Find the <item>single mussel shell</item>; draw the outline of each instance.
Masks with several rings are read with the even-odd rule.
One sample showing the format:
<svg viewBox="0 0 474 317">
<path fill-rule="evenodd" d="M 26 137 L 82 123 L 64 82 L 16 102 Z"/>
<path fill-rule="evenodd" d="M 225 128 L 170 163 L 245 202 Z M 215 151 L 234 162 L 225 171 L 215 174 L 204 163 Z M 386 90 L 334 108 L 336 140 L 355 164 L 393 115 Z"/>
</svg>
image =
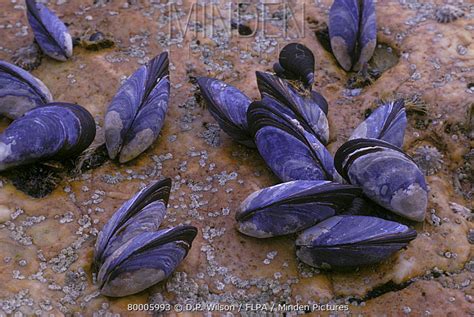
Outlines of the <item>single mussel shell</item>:
<svg viewBox="0 0 474 317">
<path fill-rule="evenodd" d="M 235 87 L 219 80 L 205 77 L 199 77 L 198 83 L 202 95 L 208 106 L 209 111 L 218 123 L 222 130 L 238 142 L 249 147 L 256 147 L 248 130 L 246 113 L 251 101 L 245 94 Z"/>
<path fill-rule="evenodd" d="M 324 113 L 327 117 L 328 112 L 328 108 L 329 106 L 327 100 L 319 93 L 313 90 L 310 93 L 311 97 L 313 100 L 319 107 Z"/>
<path fill-rule="evenodd" d="M 355 129 L 350 137 L 350 140 L 359 138 L 378 139 L 388 142 L 400 148 L 402 147 L 407 121 L 403 98 L 398 100 L 385 103 L 373 111 L 370 116 Z"/>
<path fill-rule="evenodd" d="M 127 241 L 135 236 L 144 232 L 150 232 L 157 231 L 165 215 L 171 187 L 171 179 L 167 178 L 160 181 L 152 183 L 138 192 L 118 209 L 104 226 L 102 230 L 98 235 L 95 248 L 94 261 L 94 269 L 97 271 L 108 256 L 110 255 Z"/>
<path fill-rule="evenodd" d="M 53 100 L 50 92 L 43 82 L 26 71 L 10 63 L 0 60 L 0 114 L 11 119 L 15 119 L 21 116 L 26 112 L 36 107 L 52 102 Z"/>
<path fill-rule="evenodd" d="M 329 32 L 331 47 L 334 55 L 338 62 L 344 70 L 349 71 L 351 70 L 358 71 L 370 60 L 374 52 L 376 45 L 376 35 L 377 37 L 375 6 L 372 0 L 335 0 L 329 12 Z"/>
<path fill-rule="evenodd" d="M 326 269 L 341 269 L 375 264 L 383 261 L 404 247 L 417 236 L 416 231 L 400 223 L 369 216 L 334 216 L 302 232 L 296 240 L 297 256 L 301 261 L 314 267 Z"/>
<path fill-rule="evenodd" d="M 65 61 L 72 56 L 73 52 L 72 38 L 65 24 L 51 11 L 42 3 L 36 3 L 35 0 L 26 0 L 27 13 L 27 17 L 35 37 L 36 41 L 44 53 L 54 59 L 61 61 Z"/>
<path fill-rule="evenodd" d="M 125 81 L 114 97 L 107 110 L 104 123 L 106 144 L 110 159 L 119 156 L 119 162 L 124 163 L 135 158 L 152 145 L 157 138 L 163 125 L 168 106 L 170 87 L 168 66 L 169 64 L 168 53 L 164 52 L 154 58 L 145 66 L 141 67 Z"/>
<path fill-rule="evenodd" d="M 186 256 L 197 233 L 197 228 L 190 226 L 179 226 L 173 228 L 152 232 L 143 232 L 127 241 L 106 258 L 98 273 L 97 280 L 100 286 L 100 290 L 103 295 L 114 297 L 120 297 L 138 293 L 170 276 L 177 267 Z"/>
<path fill-rule="evenodd" d="M 280 78 L 269 73 L 256 71 L 256 75 L 258 88 L 261 94 L 261 99 L 272 98 L 279 101 L 278 105 L 284 105 L 285 107 L 278 110 L 299 121 L 304 128 L 309 132 L 315 135 L 323 144 L 327 144 L 329 139 L 329 127 L 326 115 L 327 114 L 328 104 L 323 96 L 314 91 L 300 93 L 288 82 Z"/>
<path fill-rule="evenodd" d="M 84 108 L 78 105 L 66 103 L 50 103 L 33 109 L 11 123 L 0 136 L 0 171 L 14 167 L 48 159 L 60 159 L 77 156 L 91 144 L 95 136 L 96 128 L 94 120 L 91 114 Z"/>
<path fill-rule="evenodd" d="M 315 59 L 311 50 L 303 44 L 297 43 L 290 43 L 281 50 L 279 56 L 279 62 L 273 66 L 275 72 L 278 76 L 291 79 L 299 79 L 307 86 L 311 86 L 314 82 L 314 77 Z"/>
<path fill-rule="evenodd" d="M 428 201 L 428 190 L 423 173 L 412 159 L 399 148 L 387 142 L 374 139 L 355 139 L 347 142 L 340 147 L 336 153 L 334 161 L 337 172 L 350 183 L 361 187 L 365 195 L 383 207 L 399 215 L 414 221 L 423 221 Z"/>
<path fill-rule="evenodd" d="M 274 110 L 285 107 L 272 98 L 265 98 L 261 101 L 253 102 L 248 109 L 247 116 L 250 130 L 254 137 L 255 143 L 260 154 L 267 164 L 281 181 L 286 182 L 296 180 L 339 180 L 339 176 L 335 170 L 333 159 L 331 155 L 324 146 L 314 135 L 306 131 L 297 120 L 286 115 L 282 112 Z"/>
<path fill-rule="evenodd" d="M 241 233 L 258 238 L 265 238 L 291 234 L 305 229 L 350 207 L 354 199 L 362 194 L 362 190 L 356 186 L 339 184 L 327 181 L 315 181 L 299 180 L 280 184 L 266 188 L 253 193 L 243 201 L 235 216 L 238 223 L 238 229 Z"/>
</svg>

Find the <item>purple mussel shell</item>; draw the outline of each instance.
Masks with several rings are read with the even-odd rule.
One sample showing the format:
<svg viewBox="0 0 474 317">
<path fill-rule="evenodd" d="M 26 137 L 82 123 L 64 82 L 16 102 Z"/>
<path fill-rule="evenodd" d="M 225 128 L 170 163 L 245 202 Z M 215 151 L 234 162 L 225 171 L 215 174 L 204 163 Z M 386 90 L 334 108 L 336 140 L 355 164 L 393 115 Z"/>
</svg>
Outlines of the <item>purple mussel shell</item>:
<svg viewBox="0 0 474 317">
<path fill-rule="evenodd" d="M 350 140 L 359 138 L 378 139 L 388 142 L 400 148 L 402 147 L 407 121 L 403 99 L 399 99 L 399 100 L 388 102 L 375 109 L 370 116 L 357 127 L 351 135 Z"/>
<path fill-rule="evenodd" d="M 168 107 L 170 89 L 168 65 L 168 53 L 164 52 L 154 58 L 145 66 L 141 67 L 125 81 L 114 97 L 107 110 L 104 123 L 106 144 L 110 159 L 114 159 L 117 155 L 121 164 L 135 158 L 152 145 L 157 138 L 163 125 Z"/>
<path fill-rule="evenodd" d="M 98 273 L 97 280 L 100 286 L 100 290 L 103 295 L 114 297 L 120 297 L 138 293 L 170 276 L 177 267 L 186 256 L 197 233 L 197 228 L 190 226 L 180 226 L 153 232 L 143 232 L 128 240 L 117 248 L 111 255 L 106 258 Z"/>
<path fill-rule="evenodd" d="M 365 216 L 334 216 L 302 232 L 296 240 L 297 257 L 306 264 L 319 268 L 330 269 L 339 269 L 370 265 L 382 262 L 393 254 L 406 246 L 411 240 L 415 239 L 417 235 L 416 231 L 402 224 L 375 217 Z"/>
<path fill-rule="evenodd" d="M 297 120 L 287 116 L 285 114 L 275 110 L 284 107 L 272 98 L 264 98 L 264 100 L 257 102 L 253 102 L 250 106 L 247 114 L 250 130 L 254 136 L 255 142 L 260 154 L 267 164 L 281 181 L 286 182 L 296 180 L 339 180 L 339 176 L 335 170 L 332 156 L 313 134 L 309 133 L 301 126 Z"/>
<path fill-rule="evenodd" d="M 245 94 L 235 87 L 219 80 L 205 77 L 199 77 L 198 83 L 202 95 L 208 106 L 209 111 L 218 123 L 222 130 L 238 142 L 249 147 L 256 147 L 248 130 L 246 113 L 251 101 Z"/>
<path fill-rule="evenodd" d="M 42 3 L 37 3 L 33 0 L 26 0 L 27 12 L 27 17 L 36 41 L 44 53 L 54 59 L 61 61 L 65 61 L 72 56 L 73 52 L 72 38 L 65 24 L 52 12 Z"/>
<path fill-rule="evenodd" d="M 291 234 L 305 229 L 350 207 L 354 199 L 362 194 L 362 190 L 356 186 L 346 185 L 325 181 L 315 181 L 299 180 L 276 185 L 254 192 L 243 201 L 235 217 L 238 223 L 238 229 L 241 233 L 258 238 L 265 238 Z"/>
<path fill-rule="evenodd" d="M 167 178 L 160 181 L 152 183 L 135 194 L 132 198 L 127 201 L 116 211 L 105 225 L 99 234 L 96 242 L 94 258 L 94 266 L 96 270 L 101 266 L 105 259 L 124 243 L 140 233 L 157 231 L 165 215 L 171 186 L 171 179 Z"/>
<path fill-rule="evenodd" d="M 337 172 L 350 183 L 361 187 L 365 195 L 381 206 L 399 215 L 414 221 L 423 221 L 428 201 L 428 190 L 423 173 L 412 159 L 399 148 L 387 142 L 374 139 L 354 139 L 343 144 L 336 153 L 334 161 Z"/>
<path fill-rule="evenodd" d="M 310 133 L 316 136 L 322 144 L 327 144 L 329 137 L 329 127 L 326 115 L 327 111 L 327 102 L 321 95 L 314 91 L 310 93 L 305 92 L 301 94 L 286 81 L 269 73 L 261 72 L 257 71 L 256 74 L 258 87 L 261 94 L 261 99 L 270 98 L 275 99 L 282 105 L 287 106 L 278 110 L 292 118 L 298 120 L 303 127 Z"/>
<path fill-rule="evenodd" d="M 319 106 L 326 116 L 327 116 L 329 106 L 327 101 L 322 95 L 317 92 L 313 90 L 312 90 L 310 94 L 311 94 L 311 97 L 315 103 Z"/>
<path fill-rule="evenodd" d="M 4 61 L 0 61 L 0 115 L 5 116 L 11 119 L 15 119 L 21 116 L 26 112 L 36 107 L 52 102 L 53 99 L 49 90 L 41 81 L 23 69 Z"/>
<path fill-rule="evenodd" d="M 335 0 L 329 12 L 329 34 L 332 51 L 338 62 L 344 70 L 348 71 L 352 70 L 359 71 L 371 58 L 376 46 L 376 19 L 375 8 L 373 0 Z"/>
<path fill-rule="evenodd" d="M 301 80 L 306 86 L 311 86 L 314 82 L 314 77 L 315 59 L 313 54 L 309 48 L 302 44 L 298 43 L 290 43 L 281 50 L 279 56 L 279 62 L 274 65 L 274 70 L 277 75 L 284 78 Z"/>
<path fill-rule="evenodd" d="M 30 110 L 21 117 L 13 121 L 9 127 L 0 135 L 0 171 L 14 167 L 48 159 L 59 159 L 77 156 L 89 146 L 94 139 L 96 130 L 94 119 L 88 111 L 79 105 L 64 103 L 51 103 Z"/>
</svg>

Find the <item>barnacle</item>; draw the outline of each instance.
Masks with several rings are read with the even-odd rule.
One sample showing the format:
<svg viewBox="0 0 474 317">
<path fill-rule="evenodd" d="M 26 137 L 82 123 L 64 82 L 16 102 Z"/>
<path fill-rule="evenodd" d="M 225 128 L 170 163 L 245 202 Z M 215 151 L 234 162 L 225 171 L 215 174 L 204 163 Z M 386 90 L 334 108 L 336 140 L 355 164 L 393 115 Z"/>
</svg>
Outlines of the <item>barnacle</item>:
<svg viewBox="0 0 474 317">
<path fill-rule="evenodd" d="M 436 20 L 440 23 L 449 23 L 454 21 L 464 16 L 464 12 L 460 9 L 459 8 L 452 5 L 443 5 L 436 10 L 435 14 Z"/>
<path fill-rule="evenodd" d="M 416 163 L 423 171 L 425 175 L 432 175 L 437 173 L 442 167 L 444 162 L 443 159 L 443 155 L 439 152 L 437 148 L 432 146 L 427 145 L 423 145 L 416 148 L 414 153 L 413 158 Z"/>
</svg>

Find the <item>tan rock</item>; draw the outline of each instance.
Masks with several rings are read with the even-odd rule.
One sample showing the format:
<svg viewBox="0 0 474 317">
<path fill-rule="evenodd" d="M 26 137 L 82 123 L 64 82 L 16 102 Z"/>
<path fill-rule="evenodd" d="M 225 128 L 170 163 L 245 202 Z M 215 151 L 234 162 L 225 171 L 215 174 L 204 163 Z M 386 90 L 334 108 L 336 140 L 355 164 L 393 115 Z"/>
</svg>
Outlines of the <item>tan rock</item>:
<svg viewBox="0 0 474 317">
<path fill-rule="evenodd" d="M 11 219 L 10 218 L 10 217 L 13 211 L 8 207 L 4 205 L 0 205 L 0 223 L 3 223 Z"/>
</svg>

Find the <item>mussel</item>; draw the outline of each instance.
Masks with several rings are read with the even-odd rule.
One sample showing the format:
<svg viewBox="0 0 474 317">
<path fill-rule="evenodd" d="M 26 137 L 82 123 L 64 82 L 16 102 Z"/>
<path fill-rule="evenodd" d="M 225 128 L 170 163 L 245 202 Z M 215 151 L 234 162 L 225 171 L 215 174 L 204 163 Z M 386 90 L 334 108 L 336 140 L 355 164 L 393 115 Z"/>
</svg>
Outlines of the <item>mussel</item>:
<svg viewBox="0 0 474 317">
<path fill-rule="evenodd" d="M 407 121 L 403 99 L 398 99 L 398 100 L 385 103 L 373 111 L 370 116 L 355 129 L 350 137 L 350 140 L 360 138 L 379 139 L 392 144 L 400 148 L 402 147 Z"/>
<path fill-rule="evenodd" d="M 304 45 L 299 43 L 289 43 L 280 51 L 279 58 L 279 62 L 274 64 L 273 68 L 276 74 L 281 77 L 291 79 L 298 79 L 302 81 L 306 87 L 310 87 L 314 82 L 314 76 L 315 60 L 312 51 Z"/>
<path fill-rule="evenodd" d="M 248 127 L 246 113 L 251 101 L 245 94 L 235 87 L 219 80 L 205 77 L 199 77 L 198 83 L 202 95 L 208 107 L 211 114 L 218 123 L 222 130 L 238 142 L 249 147 L 255 147 L 252 137 L 249 132 Z"/>
<path fill-rule="evenodd" d="M 329 269 L 342 269 L 374 264 L 381 262 L 404 247 L 417 236 L 416 231 L 400 223 L 369 216 L 334 216 L 302 232 L 296 240 L 297 256 L 302 262 L 318 268 Z"/>
<path fill-rule="evenodd" d="M 93 267 L 97 275 L 97 279 L 102 295 L 114 297 L 121 297 L 137 293 L 169 277 L 176 268 L 186 256 L 197 233 L 197 229 L 192 226 L 179 226 L 162 230 L 158 229 L 165 215 L 172 180 L 168 178 L 151 184 L 140 191 L 122 205 L 107 223 L 99 234 L 96 242 Z"/>
<path fill-rule="evenodd" d="M 126 80 L 112 100 L 107 110 L 104 123 L 106 144 L 109 156 L 112 160 L 119 155 L 119 162 L 124 163 L 135 158 L 153 144 L 160 132 L 163 125 L 168 106 L 170 87 L 168 66 L 169 64 L 168 53 L 164 52 L 154 58 L 145 66 L 140 67 L 137 71 Z"/>
<path fill-rule="evenodd" d="M 285 182 L 295 180 L 339 180 L 339 176 L 335 170 L 333 159 L 331 155 L 324 146 L 314 135 L 306 131 L 298 121 L 281 111 L 285 106 L 271 98 L 265 98 L 261 101 L 253 102 L 248 109 L 247 116 L 250 130 L 254 137 L 255 143 L 260 154 L 267 164 L 281 181 Z"/>
<path fill-rule="evenodd" d="M 94 120 L 91 114 L 85 109 L 78 105 L 66 103 L 50 103 L 43 106 L 37 107 L 27 112 L 21 117 L 13 121 L 0 136 L 0 171 L 14 167 L 48 159 L 60 159 L 77 156 L 91 144 L 95 136 L 96 128 Z"/>
<path fill-rule="evenodd" d="M 370 60 L 375 50 L 377 33 L 375 8 L 373 0 L 334 0 L 329 13 L 329 34 L 332 51 L 338 62 L 344 70 L 349 71 L 351 70 L 358 71 Z"/>
<path fill-rule="evenodd" d="M 130 199 L 121 205 L 104 226 L 102 230 L 98 235 L 96 246 L 96 251 L 94 257 L 94 264 L 97 268 L 102 264 L 105 258 L 133 236 L 142 232 L 149 231 L 157 231 L 165 215 L 171 188 L 171 179 L 165 178 L 163 180 L 153 183 L 139 191 Z"/>
<path fill-rule="evenodd" d="M 334 160 L 336 169 L 349 183 L 362 187 L 365 195 L 381 206 L 411 220 L 423 222 L 428 201 L 428 190 L 423 173 L 412 159 L 399 148 L 385 141 L 374 139 L 354 139 L 343 144 L 336 153 Z"/>
<path fill-rule="evenodd" d="M 134 237 L 127 241 L 105 260 L 99 271 L 97 279 L 101 288 L 101 294 L 112 297 L 121 297 L 137 293 L 169 277 L 179 264 L 186 256 L 197 233 L 196 228 L 191 226 L 180 226 L 172 228 L 161 230 L 154 232 L 144 232 Z"/>
<path fill-rule="evenodd" d="M 303 230 L 350 207 L 354 199 L 362 194 L 362 190 L 356 186 L 339 184 L 327 181 L 317 181 L 299 180 L 280 184 L 259 190 L 247 197 L 241 204 L 235 216 L 238 224 L 238 229 L 241 233 L 258 238 L 265 238 L 290 234 Z"/>
<path fill-rule="evenodd" d="M 73 52 L 72 38 L 65 24 L 52 12 L 42 3 L 38 3 L 34 0 L 26 0 L 27 12 L 27 17 L 35 37 L 36 41 L 44 53 L 54 59 L 61 61 L 65 61 L 72 56 Z"/>
<path fill-rule="evenodd" d="M 53 101 L 51 94 L 47 87 L 38 79 L 26 71 L 10 63 L 0 60 L 0 114 L 11 119 L 15 119 L 21 116 L 26 112 L 38 106 L 40 106 Z"/>
<path fill-rule="evenodd" d="M 266 98 L 273 98 L 286 107 L 277 110 L 299 121 L 302 126 L 309 132 L 315 135 L 322 144 L 327 144 L 329 137 L 329 130 L 328 121 L 326 116 L 328 108 L 328 105 L 324 97 L 315 91 L 307 92 L 298 92 L 289 82 L 271 74 L 257 71 L 256 73 L 258 89 L 260 90 L 262 100 Z"/>
</svg>

